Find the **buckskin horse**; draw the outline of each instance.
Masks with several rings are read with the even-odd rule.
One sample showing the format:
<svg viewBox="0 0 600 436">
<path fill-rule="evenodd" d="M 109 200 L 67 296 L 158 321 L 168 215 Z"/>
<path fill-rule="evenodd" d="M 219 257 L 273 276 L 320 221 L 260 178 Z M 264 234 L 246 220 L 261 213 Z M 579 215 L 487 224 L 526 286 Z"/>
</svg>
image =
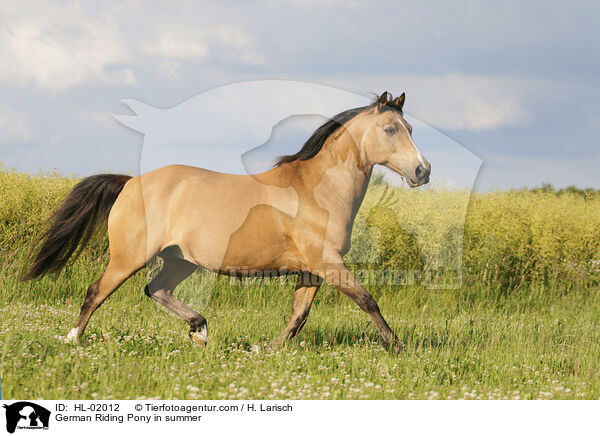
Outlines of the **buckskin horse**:
<svg viewBox="0 0 600 436">
<path fill-rule="evenodd" d="M 75 326 L 67 336 L 67 340 L 76 341 L 81 337 L 92 314 L 123 282 L 157 256 L 163 259 L 163 268 L 145 288 L 146 295 L 177 314 L 190 325 L 190 338 L 200 346 L 206 345 L 208 338 L 206 319 L 174 297 L 173 292 L 178 284 L 200 267 L 217 273 L 238 276 L 244 273 L 275 271 L 277 275 L 297 275 L 291 319 L 281 334 L 271 345 L 278 346 L 297 334 L 305 323 L 314 297 L 324 280 L 350 298 L 369 315 L 379 331 L 386 349 L 399 351 L 399 342 L 381 314 L 377 303 L 344 265 L 343 257 L 349 250 L 353 222 L 366 192 L 374 165 L 383 165 L 402 175 L 411 188 L 428 183 L 431 166 L 412 141 L 412 126 L 403 118 L 404 93 L 395 100 L 385 91 L 374 103 L 342 112 L 320 126 L 296 154 L 281 157 L 273 169 L 256 175 L 230 175 L 184 165 L 171 165 L 134 177 L 112 174 L 92 175 L 77 184 L 61 206 L 53 214 L 48 230 L 38 242 L 34 261 L 22 278 L 26 280 L 61 270 L 71 256 L 86 244 L 95 230 L 107 217 L 110 258 L 107 268 L 98 280 L 89 286 Z"/>
</svg>

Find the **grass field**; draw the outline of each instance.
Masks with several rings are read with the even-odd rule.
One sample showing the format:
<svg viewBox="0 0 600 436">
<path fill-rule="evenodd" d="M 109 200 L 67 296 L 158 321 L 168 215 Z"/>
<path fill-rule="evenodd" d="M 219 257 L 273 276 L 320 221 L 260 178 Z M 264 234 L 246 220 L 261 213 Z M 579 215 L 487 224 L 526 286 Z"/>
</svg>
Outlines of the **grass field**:
<svg viewBox="0 0 600 436">
<path fill-rule="evenodd" d="M 304 331 L 280 350 L 268 351 L 263 347 L 285 327 L 289 316 L 293 286 L 292 279 L 234 282 L 223 276 L 212 289 L 208 275 L 198 273 L 179 286 L 175 294 L 194 307 L 200 307 L 208 322 L 211 343 L 201 350 L 188 340 L 186 324 L 142 295 L 148 273 L 140 271 L 95 313 L 80 345 L 67 345 L 60 340 L 74 324 L 87 286 L 97 278 L 107 261 L 106 239 L 102 234 L 60 275 L 22 284 L 18 279 L 32 237 L 43 229 L 43 222 L 77 180 L 54 175 L 33 176 L 0 170 L 0 367 L 3 398 L 133 399 L 138 398 L 217 399 L 443 399 L 447 398 L 484 399 L 599 399 L 598 373 L 600 366 L 600 305 L 598 260 L 600 256 L 600 198 L 596 193 L 528 191 L 475 194 L 469 205 L 463 246 L 463 286 L 456 290 L 433 290 L 418 286 L 366 286 L 376 297 L 387 320 L 406 345 L 403 353 L 394 356 L 383 349 L 377 332 L 360 309 L 326 285 L 319 292 Z M 365 209 L 358 218 L 354 237 L 358 242 L 348 258 L 373 255 L 367 226 L 379 226 L 377 250 L 385 266 L 403 267 L 416 259 L 414 241 L 396 228 L 397 222 L 414 229 L 427 216 L 443 234 L 460 235 L 453 211 L 460 210 L 464 196 L 435 190 L 421 192 L 398 189 L 397 221 L 385 219 L 386 227 Z M 379 201 L 383 186 L 371 186 L 366 205 Z M 401 208 L 401 204 L 420 204 L 420 208 Z M 378 216 L 386 218 L 388 211 L 381 209 Z"/>
</svg>

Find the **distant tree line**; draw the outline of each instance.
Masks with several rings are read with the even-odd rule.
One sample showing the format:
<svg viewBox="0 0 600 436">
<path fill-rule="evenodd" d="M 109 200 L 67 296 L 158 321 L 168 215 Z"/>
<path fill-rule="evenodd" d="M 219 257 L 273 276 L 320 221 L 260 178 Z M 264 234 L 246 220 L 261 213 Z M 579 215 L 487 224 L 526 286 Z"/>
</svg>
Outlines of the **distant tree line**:
<svg viewBox="0 0 600 436">
<path fill-rule="evenodd" d="M 566 194 L 574 194 L 579 195 L 583 197 L 595 197 L 600 196 L 600 189 L 595 189 L 590 187 L 584 188 L 579 188 L 573 185 L 568 186 L 564 188 L 555 188 L 552 184 L 548 183 L 543 183 L 542 185 L 534 188 L 525 188 L 520 190 L 524 191 L 538 193 L 552 193 L 558 196 Z"/>
</svg>

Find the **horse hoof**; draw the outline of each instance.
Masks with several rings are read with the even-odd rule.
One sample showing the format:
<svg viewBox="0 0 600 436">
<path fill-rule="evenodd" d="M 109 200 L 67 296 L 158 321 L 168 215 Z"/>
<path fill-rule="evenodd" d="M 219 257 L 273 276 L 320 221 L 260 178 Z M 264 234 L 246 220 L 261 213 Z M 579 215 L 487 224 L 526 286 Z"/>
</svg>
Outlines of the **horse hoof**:
<svg viewBox="0 0 600 436">
<path fill-rule="evenodd" d="M 208 336 L 206 326 L 202 326 L 199 331 L 190 331 L 189 335 L 191 339 L 196 345 L 200 347 L 204 347 L 207 345 L 208 341 Z"/>
<path fill-rule="evenodd" d="M 395 345 L 392 350 L 392 353 L 397 354 L 399 354 L 403 352 L 405 348 L 405 346 L 403 343 L 399 343 Z"/>
<path fill-rule="evenodd" d="M 201 347 L 205 347 L 207 344 L 207 340 L 198 332 L 191 332 L 190 335 L 191 340 L 198 346 Z"/>
<path fill-rule="evenodd" d="M 280 340 L 276 339 L 270 343 L 265 347 L 265 351 L 270 353 L 274 352 L 278 350 L 283 347 L 284 342 Z"/>
</svg>

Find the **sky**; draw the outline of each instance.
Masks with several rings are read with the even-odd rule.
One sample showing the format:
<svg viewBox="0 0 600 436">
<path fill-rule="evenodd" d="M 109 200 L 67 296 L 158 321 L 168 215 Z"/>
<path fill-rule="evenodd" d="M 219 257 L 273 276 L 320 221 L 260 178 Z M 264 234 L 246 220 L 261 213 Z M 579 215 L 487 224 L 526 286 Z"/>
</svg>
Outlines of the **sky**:
<svg viewBox="0 0 600 436">
<path fill-rule="evenodd" d="M 438 2 L 300 0 L 226 1 L 219 2 L 185 1 L 174 3 L 139 1 L 100 2 L 4 1 L 0 10 L 0 160 L 5 166 L 31 172 L 54 170 L 83 176 L 102 171 L 138 173 L 144 152 L 144 136 L 118 122 L 112 114 L 133 115 L 132 109 L 121 100 L 133 99 L 155 108 L 170 109 L 215 88 L 240 82 L 272 79 L 309 82 L 365 96 L 387 90 L 396 95 L 406 91 L 405 113 L 416 123 L 415 140 L 425 156 L 431 156 L 433 181 L 436 167 L 463 174 L 462 156 L 439 153 L 442 136 L 466 149 L 482 162 L 474 187 L 479 190 L 532 187 L 548 181 L 558 187 L 570 185 L 600 188 L 600 155 L 598 148 L 600 133 L 600 50 L 599 3 L 578 1 Z M 292 149 L 300 149 L 307 131 L 291 127 L 292 135 L 279 134 Z M 241 95 L 235 105 L 252 108 L 262 103 Z M 279 156 L 277 145 L 268 148 Z"/>
</svg>

